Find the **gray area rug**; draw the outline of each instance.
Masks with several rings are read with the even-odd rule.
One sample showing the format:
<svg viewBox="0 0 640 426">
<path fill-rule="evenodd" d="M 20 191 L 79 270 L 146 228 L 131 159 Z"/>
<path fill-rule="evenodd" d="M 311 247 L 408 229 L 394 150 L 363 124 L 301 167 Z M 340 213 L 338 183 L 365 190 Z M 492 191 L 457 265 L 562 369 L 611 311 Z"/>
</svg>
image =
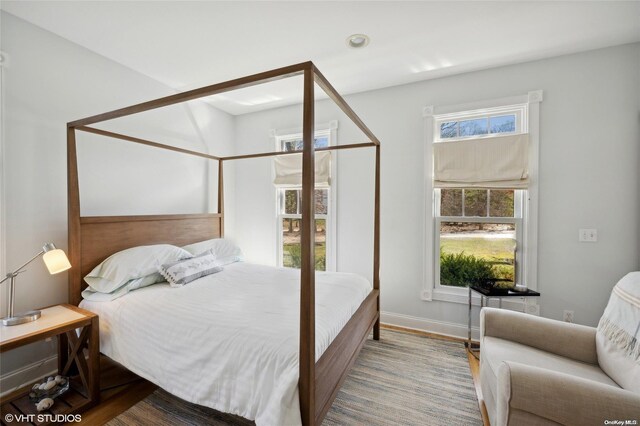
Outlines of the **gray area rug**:
<svg viewBox="0 0 640 426">
<path fill-rule="evenodd" d="M 368 340 L 326 417 L 322 425 L 441 425 L 445 424 L 466 425 L 483 425 L 465 350 L 462 343 L 383 329 L 380 341 Z M 162 390 L 157 391 L 108 423 L 109 426 L 158 425 L 250 425 L 254 423 L 245 419 L 186 402 L 175 397 Z"/>
</svg>

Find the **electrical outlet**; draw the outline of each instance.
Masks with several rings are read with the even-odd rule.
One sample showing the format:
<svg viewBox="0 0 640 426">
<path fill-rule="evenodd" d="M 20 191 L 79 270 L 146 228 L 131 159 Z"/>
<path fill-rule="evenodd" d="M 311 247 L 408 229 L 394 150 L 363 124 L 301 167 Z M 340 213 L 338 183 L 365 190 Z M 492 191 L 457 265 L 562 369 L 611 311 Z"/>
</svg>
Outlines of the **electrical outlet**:
<svg viewBox="0 0 640 426">
<path fill-rule="evenodd" d="M 597 242 L 597 229 L 579 229 L 579 242 Z"/>
<path fill-rule="evenodd" d="M 563 321 L 566 322 L 573 323 L 574 321 L 574 311 L 564 310 L 563 317 Z"/>
</svg>

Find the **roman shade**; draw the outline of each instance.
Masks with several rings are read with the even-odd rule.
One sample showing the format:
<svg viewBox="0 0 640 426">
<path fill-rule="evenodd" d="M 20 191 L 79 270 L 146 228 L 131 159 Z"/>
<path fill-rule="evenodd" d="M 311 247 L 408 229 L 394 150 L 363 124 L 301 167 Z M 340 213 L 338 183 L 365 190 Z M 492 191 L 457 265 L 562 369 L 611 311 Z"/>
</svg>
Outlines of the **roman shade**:
<svg viewBox="0 0 640 426">
<path fill-rule="evenodd" d="M 294 187 L 302 185 L 302 153 L 297 154 L 281 155 L 274 158 L 275 176 L 274 181 L 274 185 L 281 187 Z M 315 187 L 329 186 L 330 182 L 331 160 L 331 153 L 326 151 L 315 152 Z"/>
<path fill-rule="evenodd" d="M 441 188 L 527 189 L 528 184 L 528 134 L 513 135 L 468 139 L 456 141 L 433 143 L 434 172 L 434 188 Z"/>
</svg>

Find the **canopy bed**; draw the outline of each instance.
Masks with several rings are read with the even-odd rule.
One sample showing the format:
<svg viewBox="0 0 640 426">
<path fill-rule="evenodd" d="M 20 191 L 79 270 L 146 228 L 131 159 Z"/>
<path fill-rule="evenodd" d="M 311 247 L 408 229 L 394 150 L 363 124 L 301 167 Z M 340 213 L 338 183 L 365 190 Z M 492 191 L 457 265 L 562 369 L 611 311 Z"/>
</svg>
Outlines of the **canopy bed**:
<svg viewBox="0 0 640 426">
<path fill-rule="evenodd" d="M 225 162 L 260 157 L 269 157 L 302 153 L 301 270 L 261 270 L 255 265 L 233 266 L 216 280 L 223 282 L 232 278 L 242 268 L 249 269 L 255 276 L 272 277 L 270 282 L 283 282 L 295 277 L 295 285 L 288 289 L 296 295 L 299 289 L 299 340 L 292 330 L 297 357 L 294 361 L 297 366 L 297 389 L 301 422 L 306 425 L 320 424 L 371 330 L 375 340 L 379 339 L 380 316 L 379 305 L 380 197 L 380 142 L 319 71 L 312 62 L 305 62 L 173 95 L 67 123 L 69 253 L 72 266 L 69 277 L 69 302 L 77 306 L 82 300 L 81 293 L 87 286 L 83 279 L 94 267 L 116 252 L 133 247 L 156 244 L 185 245 L 224 236 L 224 213 L 223 166 Z M 95 128 L 90 125 L 200 98 L 298 75 L 303 75 L 303 151 L 271 152 L 221 157 L 193 151 Z M 210 214 L 186 214 L 135 216 L 81 216 L 76 147 L 76 132 L 86 132 L 209 159 L 218 163 L 218 180 L 217 184 L 218 212 Z M 356 297 L 344 311 L 350 314 L 339 323 L 326 326 L 324 316 L 336 316 L 323 308 L 334 303 L 327 298 L 340 280 L 354 280 L 353 274 L 319 273 L 316 280 L 315 261 L 314 179 L 315 152 L 368 147 L 375 149 L 374 207 L 373 282 L 365 292 Z M 318 85 L 370 140 L 364 143 L 314 148 L 314 84 Z M 170 288 L 141 289 L 119 300 L 127 299 L 129 311 L 143 314 L 145 305 L 140 299 L 154 290 L 160 299 Z M 184 352 L 196 350 L 203 340 L 192 342 L 191 347 L 180 346 Z M 197 395 L 177 395 L 198 403 Z M 262 324 L 253 324 L 263 334 L 269 334 Z M 110 312 L 100 311 L 101 325 Z M 204 286 L 190 285 L 196 293 Z M 323 332 L 327 327 L 334 330 L 333 334 Z M 246 282 L 246 288 L 250 291 L 252 283 Z M 248 345 L 261 345 L 259 341 Z"/>
</svg>

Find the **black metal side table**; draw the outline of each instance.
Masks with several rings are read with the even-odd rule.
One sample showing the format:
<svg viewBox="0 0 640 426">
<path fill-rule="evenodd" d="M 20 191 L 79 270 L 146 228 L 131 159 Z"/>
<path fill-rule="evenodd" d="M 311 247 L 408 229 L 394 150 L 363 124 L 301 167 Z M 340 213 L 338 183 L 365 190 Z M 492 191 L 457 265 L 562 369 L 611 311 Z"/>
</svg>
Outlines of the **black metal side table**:
<svg viewBox="0 0 640 426">
<path fill-rule="evenodd" d="M 472 344 L 471 336 L 472 328 L 471 324 L 472 314 L 472 292 L 477 292 L 480 296 L 480 308 L 482 309 L 485 305 L 485 299 L 488 307 L 489 299 L 496 298 L 499 300 L 499 308 L 502 308 L 502 298 L 522 298 L 524 302 L 526 302 L 526 298 L 531 297 L 539 297 L 541 293 L 529 289 L 525 292 L 518 292 L 510 290 L 506 293 L 488 289 L 475 285 L 470 285 L 468 289 L 468 338 L 465 346 L 472 355 L 478 359 L 478 355 L 480 350 L 480 344 Z M 523 312 L 526 312 L 526 303 L 523 304 Z"/>
</svg>

